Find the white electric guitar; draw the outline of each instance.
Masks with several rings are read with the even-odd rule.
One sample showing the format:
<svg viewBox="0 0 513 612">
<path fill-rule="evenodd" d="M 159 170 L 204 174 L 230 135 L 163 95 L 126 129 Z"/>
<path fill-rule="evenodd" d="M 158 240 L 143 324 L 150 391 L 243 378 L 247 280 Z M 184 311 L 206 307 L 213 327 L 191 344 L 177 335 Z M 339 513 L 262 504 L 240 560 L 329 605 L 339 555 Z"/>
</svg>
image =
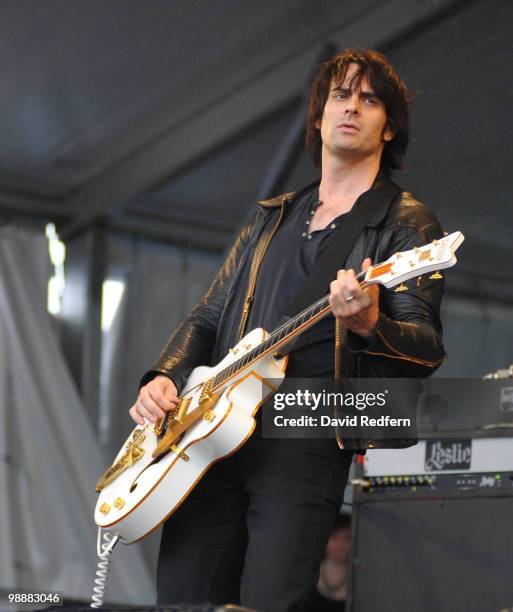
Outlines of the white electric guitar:
<svg viewBox="0 0 513 612">
<path fill-rule="evenodd" d="M 262 329 L 256 329 L 247 334 L 216 367 L 201 366 L 193 370 L 180 397 L 177 408 L 155 423 L 136 427 L 98 483 L 97 490 L 100 494 L 95 511 L 95 523 L 126 543 L 136 542 L 157 527 L 182 504 L 203 475 L 213 463 L 232 454 L 248 440 L 255 426 L 254 417 L 263 401 L 277 388 L 267 381 L 284 379 L 287 357 L 279 356 L 279 349 L 331 312 L 327 295 L 269 334 Z M 362 288 L 377 282 L 389 288 L 399 285 L 396 290 L 407 289 L 403 282 L 413 277 L 434 272 L 433 278 L 441 278 L 439 270 L 453 266 L 457 261 L 454 253 L 465 238 L 459 231 L 424 246 L 396 254 L 386 261 L 370 267 L 358 277 Z"/>
</svg>

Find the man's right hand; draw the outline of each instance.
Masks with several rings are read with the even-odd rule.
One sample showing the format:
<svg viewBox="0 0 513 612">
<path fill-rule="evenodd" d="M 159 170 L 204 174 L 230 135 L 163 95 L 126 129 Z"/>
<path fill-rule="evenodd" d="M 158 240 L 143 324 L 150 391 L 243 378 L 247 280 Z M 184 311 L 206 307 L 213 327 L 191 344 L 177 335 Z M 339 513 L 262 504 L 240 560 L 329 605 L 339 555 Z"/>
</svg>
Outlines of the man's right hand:
<svg viewBox="0 0 513 612">
<path fill-rule="evenodd" d="M 153 423 L 158 419 L 164 417 L 166 412 L 176 407 L 178 403 L 177 396 L 177 389 L 173 382 L 166 376 L 157 376 L 147 384 L 140 388 L 138 397 L 136 403 L 129 409 L 129 413 L 132 419 L 139 425 L 144 425 L 146 420 Z"/>
</svg>

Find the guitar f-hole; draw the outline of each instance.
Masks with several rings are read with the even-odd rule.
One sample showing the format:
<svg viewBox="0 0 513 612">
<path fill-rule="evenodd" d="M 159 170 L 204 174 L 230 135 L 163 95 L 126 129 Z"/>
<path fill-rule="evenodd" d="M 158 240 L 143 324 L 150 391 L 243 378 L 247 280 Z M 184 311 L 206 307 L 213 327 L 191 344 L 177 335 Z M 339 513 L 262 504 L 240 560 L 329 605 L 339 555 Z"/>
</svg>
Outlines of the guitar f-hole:
<svg viewBox="0 0 513 612">
<path fill-rule="evenodd" d="M 160 454 L 155 458 L 139 472 L 132 482 L 131 487 L 130 485 L 129 492 L 132 493 L 136 489 L 138 482 L 139 477 L 148 469 L 153 466 L 157 464 L 166 456 L 171 452 L 175 450 L 171 448 Z M 173 446 L 177 446 L 185 435 L 185 433 L 181 433 Z M 177 454 L 181 457 L 180 453 Z"/>
</svg>

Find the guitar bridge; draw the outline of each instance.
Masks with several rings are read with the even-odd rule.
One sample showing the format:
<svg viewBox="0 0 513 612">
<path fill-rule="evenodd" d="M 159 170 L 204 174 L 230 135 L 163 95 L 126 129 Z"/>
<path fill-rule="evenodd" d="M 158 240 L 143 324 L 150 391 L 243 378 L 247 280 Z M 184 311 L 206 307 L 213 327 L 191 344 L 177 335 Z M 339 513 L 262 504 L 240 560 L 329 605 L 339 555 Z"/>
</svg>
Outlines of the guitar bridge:
<svg viewBox="0 0 513 612">
<path fill-rule="evenodd" d="M 154 426 L 153 430 L 154 434 L 158 437 L 162 435 L 162 434 L 168 427 L 172 426 L 173 422 L 177 420 L 177 415 L 178 409 L 174 408 L 167 412 L 164 417 L 157 419 Z M 179 407 L 184 400 L 182 399 Z"/>
</svg>

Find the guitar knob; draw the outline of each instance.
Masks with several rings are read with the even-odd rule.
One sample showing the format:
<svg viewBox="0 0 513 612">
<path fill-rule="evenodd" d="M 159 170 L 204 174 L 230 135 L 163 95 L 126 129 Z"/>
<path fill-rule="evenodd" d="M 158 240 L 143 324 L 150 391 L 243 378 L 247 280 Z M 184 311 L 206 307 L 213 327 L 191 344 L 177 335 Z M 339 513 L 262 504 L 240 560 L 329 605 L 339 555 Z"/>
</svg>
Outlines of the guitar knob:
<svg viewBox="0 0 513 612">
<path fill-rule="evenodd" d="M 203 415 L 203 419 L 208 422 L 212 422 L 215 418 L 215 413 L 211 410 L 207 410 Z"/>
</svg>

